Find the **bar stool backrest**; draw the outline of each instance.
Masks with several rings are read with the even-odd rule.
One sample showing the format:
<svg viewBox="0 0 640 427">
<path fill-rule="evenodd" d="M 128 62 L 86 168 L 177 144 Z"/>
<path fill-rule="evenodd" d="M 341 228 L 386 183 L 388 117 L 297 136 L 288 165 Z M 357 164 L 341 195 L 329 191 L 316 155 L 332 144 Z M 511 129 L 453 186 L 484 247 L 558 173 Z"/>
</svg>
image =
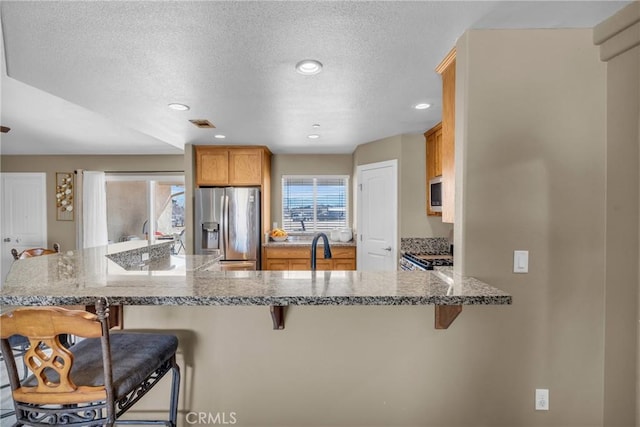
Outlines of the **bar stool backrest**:
<svg viewBox="0 0 640 427">
<path fill-rule="evenodd" d="M 18 309 L 0 316 L 2 345 L 5 346 L 9 337 L 18 334 L 29 338 L 30 346 L 24 357 L 25 362 L 37 382 L 34 386 L 21 385 L 13 390 L 14 399 L 22 402 L 37 404 L 61 404 L 68 405 L 106 399 L 107 395 L 105 386 L 76 386 L 69 375 L 74 362 L 74 356 L 60 341 L 60 335 L 69 334 L 85 338 L 103 338 L 103 325 L 96 315 L 81 310 L 70 310 L 58 307 L 31 307 Z"/>
<path fill-rule="evenodd" d="M 15 248 L 11 249 L 12 257 L 13 255 L 14 260 L 23 259 L 31 257 L 44 255 L 55 254 L 60 252 L 60 245 L 54 242 L 53 249 L 39 248 L 26 249 L 19 254 Z"/>
</svg>

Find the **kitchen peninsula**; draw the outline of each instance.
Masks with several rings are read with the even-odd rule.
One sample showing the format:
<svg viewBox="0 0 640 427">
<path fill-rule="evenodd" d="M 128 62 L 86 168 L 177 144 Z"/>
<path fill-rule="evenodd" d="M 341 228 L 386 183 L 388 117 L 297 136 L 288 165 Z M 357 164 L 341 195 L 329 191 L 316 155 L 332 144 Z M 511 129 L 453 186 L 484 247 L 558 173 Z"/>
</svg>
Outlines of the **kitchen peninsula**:
<svg viewBox="0 0 640 427">
<path fill-rule="evenodd" d="M 2 305 L 22 306 L 27 305 L 85 305 L 95 303 L 96 298 L 104 297 L 112 304 L 132 305 L 234 306 L 258 305 L 271 306 L 275 329 L 284 328 L 284 307 L 295 305 L 436 305 L 436 328 L 446 329 L 455 318 L 463 305 L 500 305 L 511 304 L 511 296 L 502 291 L 473 278 L 455 277 L 450 269 L 445 268 L 431 272 L 282 271 L 222 271 L 217 257 L 200 255 L 170 256 L 168 242 L 147 246 L 146 242 L 127 242 L 107 246 L 21 260 L 14 263 L 2 288 L 0 299 Z"/>
</svg>

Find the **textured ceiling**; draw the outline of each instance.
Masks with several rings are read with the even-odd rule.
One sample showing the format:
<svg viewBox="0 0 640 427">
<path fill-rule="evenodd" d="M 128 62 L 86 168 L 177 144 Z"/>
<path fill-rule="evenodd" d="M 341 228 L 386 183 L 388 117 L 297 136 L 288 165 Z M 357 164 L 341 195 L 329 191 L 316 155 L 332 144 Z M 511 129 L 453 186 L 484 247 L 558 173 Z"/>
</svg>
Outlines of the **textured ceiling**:
<svg viewBox="0 0 640 427">
<path fill-rule="evenodd" d="M 327 2 L 169 1 L 141 2 L 101 1 L 71 2 L 67 1 L 21 2 L 1 1 L 3 51 L 1 122 L 13 129 L 2 137 L 2 154 L 92 154 L 181 153 L 185 143 L 212 144 L 216 133 L 226 134 L 225 144 L 268 145 L 275 153 L 348 153 L 363 143 L 398 134 L 423 132 L 440 120 L 440 78 L 433 70 L 467 28 L 564 28 L 591 27 L 629 3 L 612 1 L 528 2 L 404 2 Z M 294 71 L 294 64 L 307 57 L 322 61 L 325 70 L 314 76 L 301 76 Z M 188 119 L 209 119 L 218 129 L 197 129 Z M 192 107 L 184 113 L 166 108 L 170 102 L 182 102 Z M 433 108 L 420 111 L 411 109 L 417 102 L 430 102 Z M 306 138 L 311 132 L 322 135 L 317 141 Z"/>
</svg>

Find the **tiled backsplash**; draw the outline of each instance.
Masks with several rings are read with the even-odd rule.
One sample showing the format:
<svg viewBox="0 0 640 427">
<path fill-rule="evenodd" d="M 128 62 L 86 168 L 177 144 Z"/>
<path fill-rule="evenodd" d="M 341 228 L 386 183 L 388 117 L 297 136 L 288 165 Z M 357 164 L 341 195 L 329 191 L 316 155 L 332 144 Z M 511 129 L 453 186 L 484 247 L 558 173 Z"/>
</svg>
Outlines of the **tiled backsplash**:
<svg viewBox="0 0 640 427">
<path fill-rule="evenodd" d="M 425 253 L 449 254 L 450 250 L 449 238 L 439 237 L 435 238 L 401 238 L 401 245 L 400 249 L 404 252 Z"/>
</svg>

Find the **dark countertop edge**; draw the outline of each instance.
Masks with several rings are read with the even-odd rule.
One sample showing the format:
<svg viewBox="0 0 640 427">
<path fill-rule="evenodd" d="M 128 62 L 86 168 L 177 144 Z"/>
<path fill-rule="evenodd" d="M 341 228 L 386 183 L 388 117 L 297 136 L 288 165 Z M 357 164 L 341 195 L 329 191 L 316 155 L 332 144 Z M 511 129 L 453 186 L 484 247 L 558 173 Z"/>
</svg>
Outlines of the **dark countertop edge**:
<svg viewBox="0 0 640 427">
<path fill-rule="evenodd" d="M 305 305 L 313 306 L 362 305 L 384 306 L 407 305 L 508 305 L 512 304 L 512 297 L 504 295 L 495 296 L 452 296 L 412 297 L 378 296 L 359 296 L 355 297 L 343 296 L 321 296 L 277 297 L 226 296 L 206 297 L 153 296 L 147 297 L 117 296 L 106 296 L 110 304 L 136 305 L 201 306 L 236 306 Z M 0 300 L 0 305 L 21 306 L 72 305 L 93 305 L 99 296 L 10 296 L 2 296 Z"/>
</svg>

